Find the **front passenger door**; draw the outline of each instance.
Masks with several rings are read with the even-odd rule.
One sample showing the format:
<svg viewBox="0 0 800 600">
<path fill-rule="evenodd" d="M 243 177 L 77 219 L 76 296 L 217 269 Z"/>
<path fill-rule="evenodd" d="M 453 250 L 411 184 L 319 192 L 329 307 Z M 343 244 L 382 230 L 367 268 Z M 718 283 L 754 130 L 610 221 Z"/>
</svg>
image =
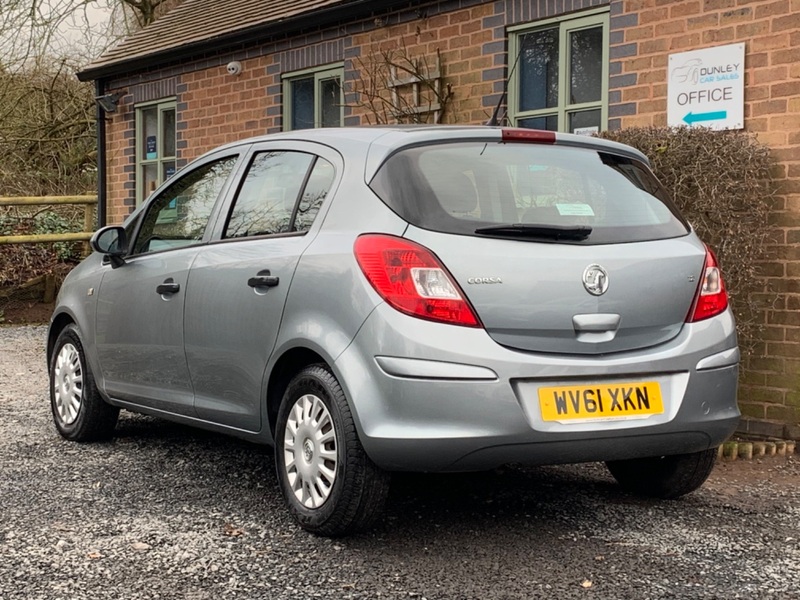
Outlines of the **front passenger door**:
<svg viewBox="0 0 800 600">
<path fill-rule="evenodd" d="M 202 244 L 218 198 L 221 194 L 236 162 L 236 156 L 227 156 L 205 163 L 189 171 L 154 197 L 140 219 L 140 224 L 124 264 L 114 270 L 109 263 L 100 284 L 97 308 L 97 348 L 104 390 L 113 398 L 172 413 L 193 416 L 193 392 L 184 351 L 184 301 L 190 268 Z"/>
</svg>

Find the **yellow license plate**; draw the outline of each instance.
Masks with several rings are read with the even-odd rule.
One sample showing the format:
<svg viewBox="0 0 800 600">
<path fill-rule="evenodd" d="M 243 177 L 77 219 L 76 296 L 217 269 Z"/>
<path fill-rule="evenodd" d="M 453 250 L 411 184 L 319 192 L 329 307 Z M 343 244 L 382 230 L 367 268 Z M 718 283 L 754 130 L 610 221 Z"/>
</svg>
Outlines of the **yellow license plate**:
<svg viewBox="0 0 800 600">
<path fill-rule="evenodd" d="M 545 387 L 539 388 L 538 394 L 543 421 L 610 420 L 643 418 L 665 412 L 658 382 L 637 382 L 632 383 L 597 384 L 593 385 Z"/>
</svg>

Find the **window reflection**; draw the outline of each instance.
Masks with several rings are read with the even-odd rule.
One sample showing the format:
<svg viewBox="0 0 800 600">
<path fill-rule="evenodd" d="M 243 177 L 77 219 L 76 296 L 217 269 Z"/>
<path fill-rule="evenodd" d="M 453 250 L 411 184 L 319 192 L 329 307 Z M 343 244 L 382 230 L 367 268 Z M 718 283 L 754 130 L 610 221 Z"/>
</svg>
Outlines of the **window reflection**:
<svg viewBox="0 0 800 600">
<path fill-rule="evenodd" d="M 236 199 L 225 229 L 224 237 L 229 238 L 270 235 L 298 231 L 303 232 L 309 229 L 333 181 L 334 167 L 327 161 L 310 154 L 297 152 L 273 151 L 258 153 L 253 160 Z"/>
<path fill-rule="evenodd" d="M 134 253 L 142 253 L 176 248 L 193 244 L 202 239 L 212 211 L 218 196 L 231 172 L 236 160 L 233 156 L 205 165 L 189 173 L 160 193 L 148 208 L 134 247 Z"/>
</svg>

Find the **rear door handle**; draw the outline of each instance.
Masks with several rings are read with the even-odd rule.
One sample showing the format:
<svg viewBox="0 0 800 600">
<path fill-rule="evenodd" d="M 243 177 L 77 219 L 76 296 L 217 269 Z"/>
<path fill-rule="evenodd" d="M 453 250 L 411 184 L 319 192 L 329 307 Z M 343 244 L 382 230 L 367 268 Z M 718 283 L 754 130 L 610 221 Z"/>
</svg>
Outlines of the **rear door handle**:
<svg viewBox="0 0 800 600">
<path fill-rule="evenodd" d="M 271 272 L 268 270 L 262 270 L 254 277 L 249 278 L 247 284 L 251 287 L 255 288 L 264 287 L 273 287 L 279 284 L 279 276 L 271 276 Z"/>
<path fill-rule="evenodd" d="M 174 294 L 180 291 L 180 284 L 174 282 L 173 278 L 169 278 L 161 284 L 156 287 L 156 293 L 160 295 Z"/>
</svg>

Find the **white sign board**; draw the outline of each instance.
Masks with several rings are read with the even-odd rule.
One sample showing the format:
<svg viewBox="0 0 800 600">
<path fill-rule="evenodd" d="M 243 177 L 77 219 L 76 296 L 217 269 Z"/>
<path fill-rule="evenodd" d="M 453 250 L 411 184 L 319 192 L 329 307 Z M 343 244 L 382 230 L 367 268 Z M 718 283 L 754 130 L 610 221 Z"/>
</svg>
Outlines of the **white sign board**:
<svg viewBox="0 0 800 600">
<path fill-rule="evenodd" d="M 669 126 L 703 126 L 718 130 L 731 129 L 742 129 L 744 125 L 744 69 L 745 43 L 741 43 L 669 55 L 668 68 L 668 109 L 667 120 Z"/>
<path fill-rule="evenodd" d="M 580 127 L 573 129 L 573 133 L 577 135 L 590 136 L 594 135 L 594 134 L 599 132 L 599 126 L 589 126 L 587 127 Z"/>
</svg>

